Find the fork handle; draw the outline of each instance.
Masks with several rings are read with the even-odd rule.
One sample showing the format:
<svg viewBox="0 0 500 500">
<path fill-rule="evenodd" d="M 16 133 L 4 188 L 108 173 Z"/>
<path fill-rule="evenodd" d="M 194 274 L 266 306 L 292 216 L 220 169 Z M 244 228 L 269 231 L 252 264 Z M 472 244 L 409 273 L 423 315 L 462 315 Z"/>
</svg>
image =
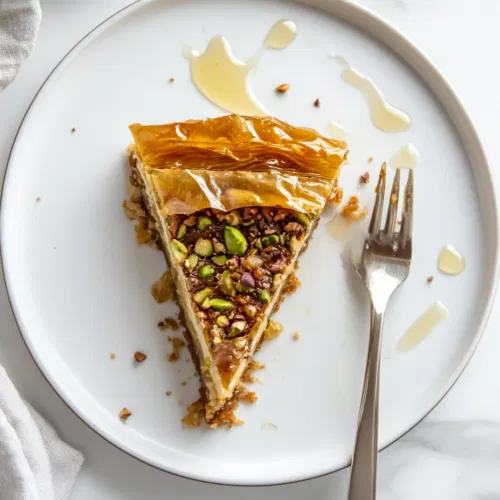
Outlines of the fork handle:
<svg viewBox="0 0 500 500">
<path fill-rule="evenodd" d="M 380 360 L 382 329 L 385 307 L 381 308 L 377 311 L 372 301 L 371 310 L 370 336 L 364 384 L 358 419 L 355 446 L 352 459 L 352 464 L 348 496 L 348 500 L 376 500 L 377 461 L 378 445 L 378 422 L 379 388 Z"/>
</svg>

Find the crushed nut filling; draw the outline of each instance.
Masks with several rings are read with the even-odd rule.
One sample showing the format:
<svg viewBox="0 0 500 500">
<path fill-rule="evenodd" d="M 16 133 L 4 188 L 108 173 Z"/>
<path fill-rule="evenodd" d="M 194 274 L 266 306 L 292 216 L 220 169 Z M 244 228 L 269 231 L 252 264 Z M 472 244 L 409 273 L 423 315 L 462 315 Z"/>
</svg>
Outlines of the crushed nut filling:
<svg viewBox="0 0 500 500">
<path fill-rule="evenodd" d="M 286 209 L 262 207 L 249 207 L 227 213 L 210 209 L 187 216 L 178 215 L 169 217 L 168 223 L 173 239 L 171 243 L 172 254 L 184 271 L 196 314 L 203 326 L 205 335 L 217 358 L 223 362 L 232 356 L 235 349 L 245 350 L 247 343 L 245 337 L 259 320 L 281 282 L 285 272 L 297 252 L 314 217 Z"/>
</svg>

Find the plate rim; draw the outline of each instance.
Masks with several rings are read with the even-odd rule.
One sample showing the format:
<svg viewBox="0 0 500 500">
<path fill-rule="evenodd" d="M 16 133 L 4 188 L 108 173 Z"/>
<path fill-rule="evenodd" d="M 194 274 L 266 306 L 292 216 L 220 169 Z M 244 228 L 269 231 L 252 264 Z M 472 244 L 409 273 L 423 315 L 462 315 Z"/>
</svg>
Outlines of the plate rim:
<svg viewBox="0 0 500 500">
<path fill-rule="evenodd" d="M 445 76 L 432 61 L 411 39 L 373 10 L 349 0 L 287 0 L 287 2 L 302 4 L 319 10 L 340 19 L 386 46 L 401 59 L 421 78 L 443 108 L 448 118 L 453 124 L 460 139 L 468 135 L 484 168 L 481 185 L 487 181 L 490 190 L 489 211 L 491 238 L 493 271 L 486 293 L 485 302 L 476 333 L 465 356 L 455 370 L 439 399 L 434 403 L 411 425 L 378 450 L 382 451 L 395 443 L 422 422 L 445 398 L 460 378 L 476 351 L 488 322 L 495 300 L 500 271 L 500 228 L 499 201 L 490 165 L 482 143 L 472 120 L 461 100 Z M 21 120 L 8 155 L 0 192 L 0 263 L 9 305 L 22 339 L 36 366 L 49 385 L 69 409 L 89 428 L 119 450 L 147 465 L 171 474 L 209 484 L 261 487 L 296 483 L 318 478 L 348 468 L 351 461 L 340 467 L 312 475 L 262 482 L 258 480 L 232 481 L 227 478 L 209 478 L 198 472 L 168 468 L 116 439 L 103 428 L 98 428 L 84 411 L 71 404 L 71 399 L 60 386 L 40 358 L 28 335 L 23 334 L 21 312 L 11 292 L 12 283 L 4 256 L 6 236 L 2 222 L 6 211 L 4 195 L 8 185 L 11 162 L 20 134 L 37 101 L 67 63 L 111 25 L 126 15 L 145 5 L 154 3 L 158 0 L 135 0 L 104 19 L 75 43 L 51 70 L 35 94 Z M 476 185 L 479 186 L 478 169 L 472 168 Z M 451 119 L 453 114 L 462 121 L 461 128 Z M 464 149 L 471 164 L 470 145 Z M 484 206 L 480 203 L 481 219 L 485 220 Z M 412 56 L 411 62 L 404 54 Z M 392 45 L 388 41 L 399 42 Z M 443 102 L 446 96 L 448 103 Z"/>
</svg>

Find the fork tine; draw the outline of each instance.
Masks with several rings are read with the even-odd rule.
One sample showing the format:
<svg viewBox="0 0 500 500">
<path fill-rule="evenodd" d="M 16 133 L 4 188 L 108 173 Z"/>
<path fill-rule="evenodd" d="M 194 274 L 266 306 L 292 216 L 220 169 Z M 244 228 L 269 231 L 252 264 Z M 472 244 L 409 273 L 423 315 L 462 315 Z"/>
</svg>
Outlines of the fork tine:
<svg viewBox="0 0 500 500">
<path fill-rule="evenodd" d="M 401 234 L 401 243 L 403 247 L 410 241 L 412 236 L 413 216 L 413 170 L 410 170 L 405 190 L 404 204 L 403 209 L 402 219 Z"/>
<path fill-rule="evenodd" d="M 400 169 L 398 168 L 394 177 L 389 204 L 386 221 L 385 232 L 387 235 L 392 236 L 395 229 L 399 198 L 400 184 Z"/>
<path fill-rule="evenodd" d="M 372 236 L 378 237 L 380 231 L 383 206 L 385 192 L 386 170 L 386 163 L 384 162 L 381 167 L 378 181 L 376 189 L 376 198 L 369 227 L 369 234 Z"/>
</svg>

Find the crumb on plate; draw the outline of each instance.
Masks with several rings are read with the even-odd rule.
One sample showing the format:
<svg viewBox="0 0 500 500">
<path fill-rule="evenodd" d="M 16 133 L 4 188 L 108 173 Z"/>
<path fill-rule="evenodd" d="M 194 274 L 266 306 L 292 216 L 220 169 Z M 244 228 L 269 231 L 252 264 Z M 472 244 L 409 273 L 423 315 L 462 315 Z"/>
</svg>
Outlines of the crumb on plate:
<svg viewBox="0 0 500 500">
<path fill-rule="evenodd" d="M 138 351 L 134 353 L 134 358 L 137 363 L 140 363 L 147 359 L 147 355 L 139 351 Z"/>
<path fill-rule="evenodd" d="M 172 391 L 166 391 L 165 393 L 167 397 L 170 397 L 172 395 Z"/>
<path fill-rule="evenodd" d="M 173 83 L 175 80 L 175 78 L 171 77 L 169 79 L 169 83 Z"/>
<path fill-rule="evenodd" d="M 334 185 L 328 199 L 329 202 L 337 206 L 341 204 L 343 199 L 343 188 L 338 185 L 338 181 L 336 180 L 335 179 Z"/>
<path fill-rule="evenodd" d="M 315 98 L 317 99 L 314 102 L 314 106 L 316 107 L 320 107 L 320 102 L 319 98 Z"/>
<path fill-rule="evenodd" d="M 110 354 L 110 359 L 113 360 L 116 358 L 116 354 L 114 352 Z"/>
<path fill-rule="evenodd" d="M 429 276 L 427 279 L 427 283 L 429 283 L 429 284 L 433 282 L 434 280 L 434 276 Z"/>
<path fill-rule="evenodd" d="M 296 331 L 295 333 L 294 331 L 292 338 L 293 336 L 293 340 L 298 341 L 300 337 L 300 332 Z"/>
<path fill-rule="evenodd" d="M 74 126 L 71 130 L 71 133 L 75 133 L 76 132 L 76 128 Z"/>
<path fill-rule="evenodd" d="M 285 83 L 283 84 L 278 85 L 275 89 L 277 93 L 282 93 L 282 94 L 287 92 L 290 86 L 290 85 Z"/>
<path fill-rule="evenodd" d="M 363 175 L 360 176 L 360 183 L 364 184 L 368 184 L 370 181 L 370 174 L 367 170 Z"/>
<path fill-rule="evenodd" d="M 124 421 L 126 421 L 132 414 L 132 413 L 129 409 L 125 408 L 123 408 L 120 412 L 119 417 Z"/>
<path fill-rule="evenodd" d="M 347 203 L 343 208 L 340 214 L 351 220 L 360 220 L 366 217 L 367 211 L 366 207 L 360 206 L 360 201 L 358 195 L 352 195 L 349 199 Z"/>
<path fill-rule="evenodd" d="M 178 330 L 179 328 L 179 324 L 177 320 L 171 317 L 167 317 L 158 323 L 158 328 L 160 328 L 160 330 L 165 330 L 170 329 L 174 331 Z"/>
<path fill-rule="evenodd" d="M 371 155 L 368 159 L 368 163 L 372 163 L 374 159 Z"/>
</svg>

